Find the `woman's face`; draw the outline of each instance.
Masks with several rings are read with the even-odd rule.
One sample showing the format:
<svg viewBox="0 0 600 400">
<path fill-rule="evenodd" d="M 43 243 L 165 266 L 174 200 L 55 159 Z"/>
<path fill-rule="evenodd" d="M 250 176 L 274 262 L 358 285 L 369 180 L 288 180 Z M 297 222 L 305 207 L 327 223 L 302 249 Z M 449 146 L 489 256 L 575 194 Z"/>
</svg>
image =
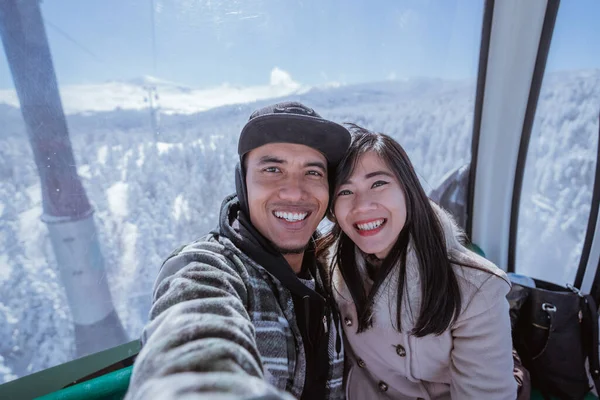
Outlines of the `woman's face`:
<svg viewBox="0 0 600 400">
<path fill-rule="evenodd" d="M 380 259 L 386 258 L 405 224 L 407 212 L 404 192 L 396 176 L 375 152 L 367 152 L 359 158 L 355 169 L 347 181 L 342 183 L 334 195 L 334 208 L 335 218 L 344 232 L 364 253 L 373 254 Z"/>
</svg>

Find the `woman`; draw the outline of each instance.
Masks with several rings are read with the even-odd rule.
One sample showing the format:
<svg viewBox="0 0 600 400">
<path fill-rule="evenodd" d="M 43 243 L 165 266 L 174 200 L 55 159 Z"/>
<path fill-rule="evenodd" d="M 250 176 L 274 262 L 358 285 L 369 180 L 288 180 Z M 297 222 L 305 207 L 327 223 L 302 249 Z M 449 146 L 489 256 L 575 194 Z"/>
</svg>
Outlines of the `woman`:
<svg viewBox="0 0 600 400">
<path fill-rule="evenodd" d="M 333 293 L 339 306 L 348 348 L 347 399 L 516 399 L 517 385 L 513 375 L 512 344 L 508 302 L 505 297 L 511 287 L 506 275 L 490 262 L 470 251 L 460 244 L 460 232 L 449 215 L 428 199 L 406 154 L 398 143 L 386 135 L 372 133 L 353 124 L 352 129 L 354 136 L 349 152 L 338 168 L 334 186 L 331 219 L 336 223 L 332 231 L 320 245 L 323 251 L 334 243 L 332 278 Z"/>
</svg>

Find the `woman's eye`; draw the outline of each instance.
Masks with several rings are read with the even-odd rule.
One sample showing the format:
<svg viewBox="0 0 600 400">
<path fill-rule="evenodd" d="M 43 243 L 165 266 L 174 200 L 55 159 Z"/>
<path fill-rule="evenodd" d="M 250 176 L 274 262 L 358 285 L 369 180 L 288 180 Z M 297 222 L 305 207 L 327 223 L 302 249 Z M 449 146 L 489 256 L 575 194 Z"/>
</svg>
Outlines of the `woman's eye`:
<svg viewBox="0 0 600 400">
<path fill-rule="evenodd" d="M 338 193 L 338 196 L 344 196 L 352 194 L 353 193 L 349 190 L 343 190 Z"/>
<path fill-rule="evenodd" d="M 277 167 L 268 167 L 262 170 L 265 172 L 273 173 L 280 172 L 279 168 Z"/>
<path fill-rule="evenodd" d="M 385 181 L 380 181 L 382 180 L 378 181 L 377 181 L 373 183 L 372 188 L 374 188 L 386 185 L 387 184 L 389 183 Z"/>
<path fill-rule="evenodd" d="M 310 175 L 321 177 L 324 175 L 321 172 L 317 171 L 308 171 L 307 174 Z"/>
</svg>

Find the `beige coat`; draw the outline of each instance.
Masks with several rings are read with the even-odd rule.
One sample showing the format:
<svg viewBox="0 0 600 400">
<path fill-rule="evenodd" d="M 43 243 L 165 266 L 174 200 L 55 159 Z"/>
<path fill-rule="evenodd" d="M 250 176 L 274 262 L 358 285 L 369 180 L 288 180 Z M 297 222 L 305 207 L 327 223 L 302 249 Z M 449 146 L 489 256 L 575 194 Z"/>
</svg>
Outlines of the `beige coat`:
<svg viewBox="0 0 600 400">
<path fill-rule="evenodd" d="M 476 265 L 483 270 L 453 265 L 462 295 L 462 311 L 452 326 L 439 336 L 431 335 L 419 338 L 406 333 L 412 329 L 417 319 L 421 301 L 419 273 L 415 253 L 409 249 L 405 286 L 402 305 L 402 334 L 396 330 L 396 309 L 397 273 L 392 271 L 382 286 L 373 310 L 375 326 L 357 335 L 357 313 L 349 291 L 337 267 L 334 276 L 334 295 L 340 308 L 347 344 L 348 371 L 346 392 L 348 400 L 393 399 L 516 399 L 517 385 L 513 375 L 512 344 L 508 302 L 505 297 L 511 286 L 504 273 L 490 262 L 463 247 L 458 240 L 460 233 L 447 213 L 434 205 L 437 214 L 444 229 L 449 255 L 454 259 L 467 264 Z M 365 270 L 365 263 L 361 253 L 357 250 L 357 260 L 367 286 L 372 284 Z"/>
</svg>

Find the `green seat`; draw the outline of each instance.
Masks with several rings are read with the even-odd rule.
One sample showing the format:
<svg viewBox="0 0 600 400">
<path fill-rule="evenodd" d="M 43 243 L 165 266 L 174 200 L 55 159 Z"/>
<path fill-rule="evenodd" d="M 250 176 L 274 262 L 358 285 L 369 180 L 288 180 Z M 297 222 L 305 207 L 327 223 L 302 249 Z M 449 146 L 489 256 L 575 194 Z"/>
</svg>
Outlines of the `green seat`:
<svg viewBox="0 0 600 400">
<path fill-rule="evenodd" d="M 467 243 L 465 247 L 466 247 L 470 250 L 483 257 L 486 257 L 484 251 L 477 245 L 473 243 Z"/>
<path fill-rule="evenodd" d="M 124 398 L 128 388 L 133 366 L 129 366 L 106 374 L 57 391 L 37 398 L 37 400 L 120 400 Z"/>
</svg>

